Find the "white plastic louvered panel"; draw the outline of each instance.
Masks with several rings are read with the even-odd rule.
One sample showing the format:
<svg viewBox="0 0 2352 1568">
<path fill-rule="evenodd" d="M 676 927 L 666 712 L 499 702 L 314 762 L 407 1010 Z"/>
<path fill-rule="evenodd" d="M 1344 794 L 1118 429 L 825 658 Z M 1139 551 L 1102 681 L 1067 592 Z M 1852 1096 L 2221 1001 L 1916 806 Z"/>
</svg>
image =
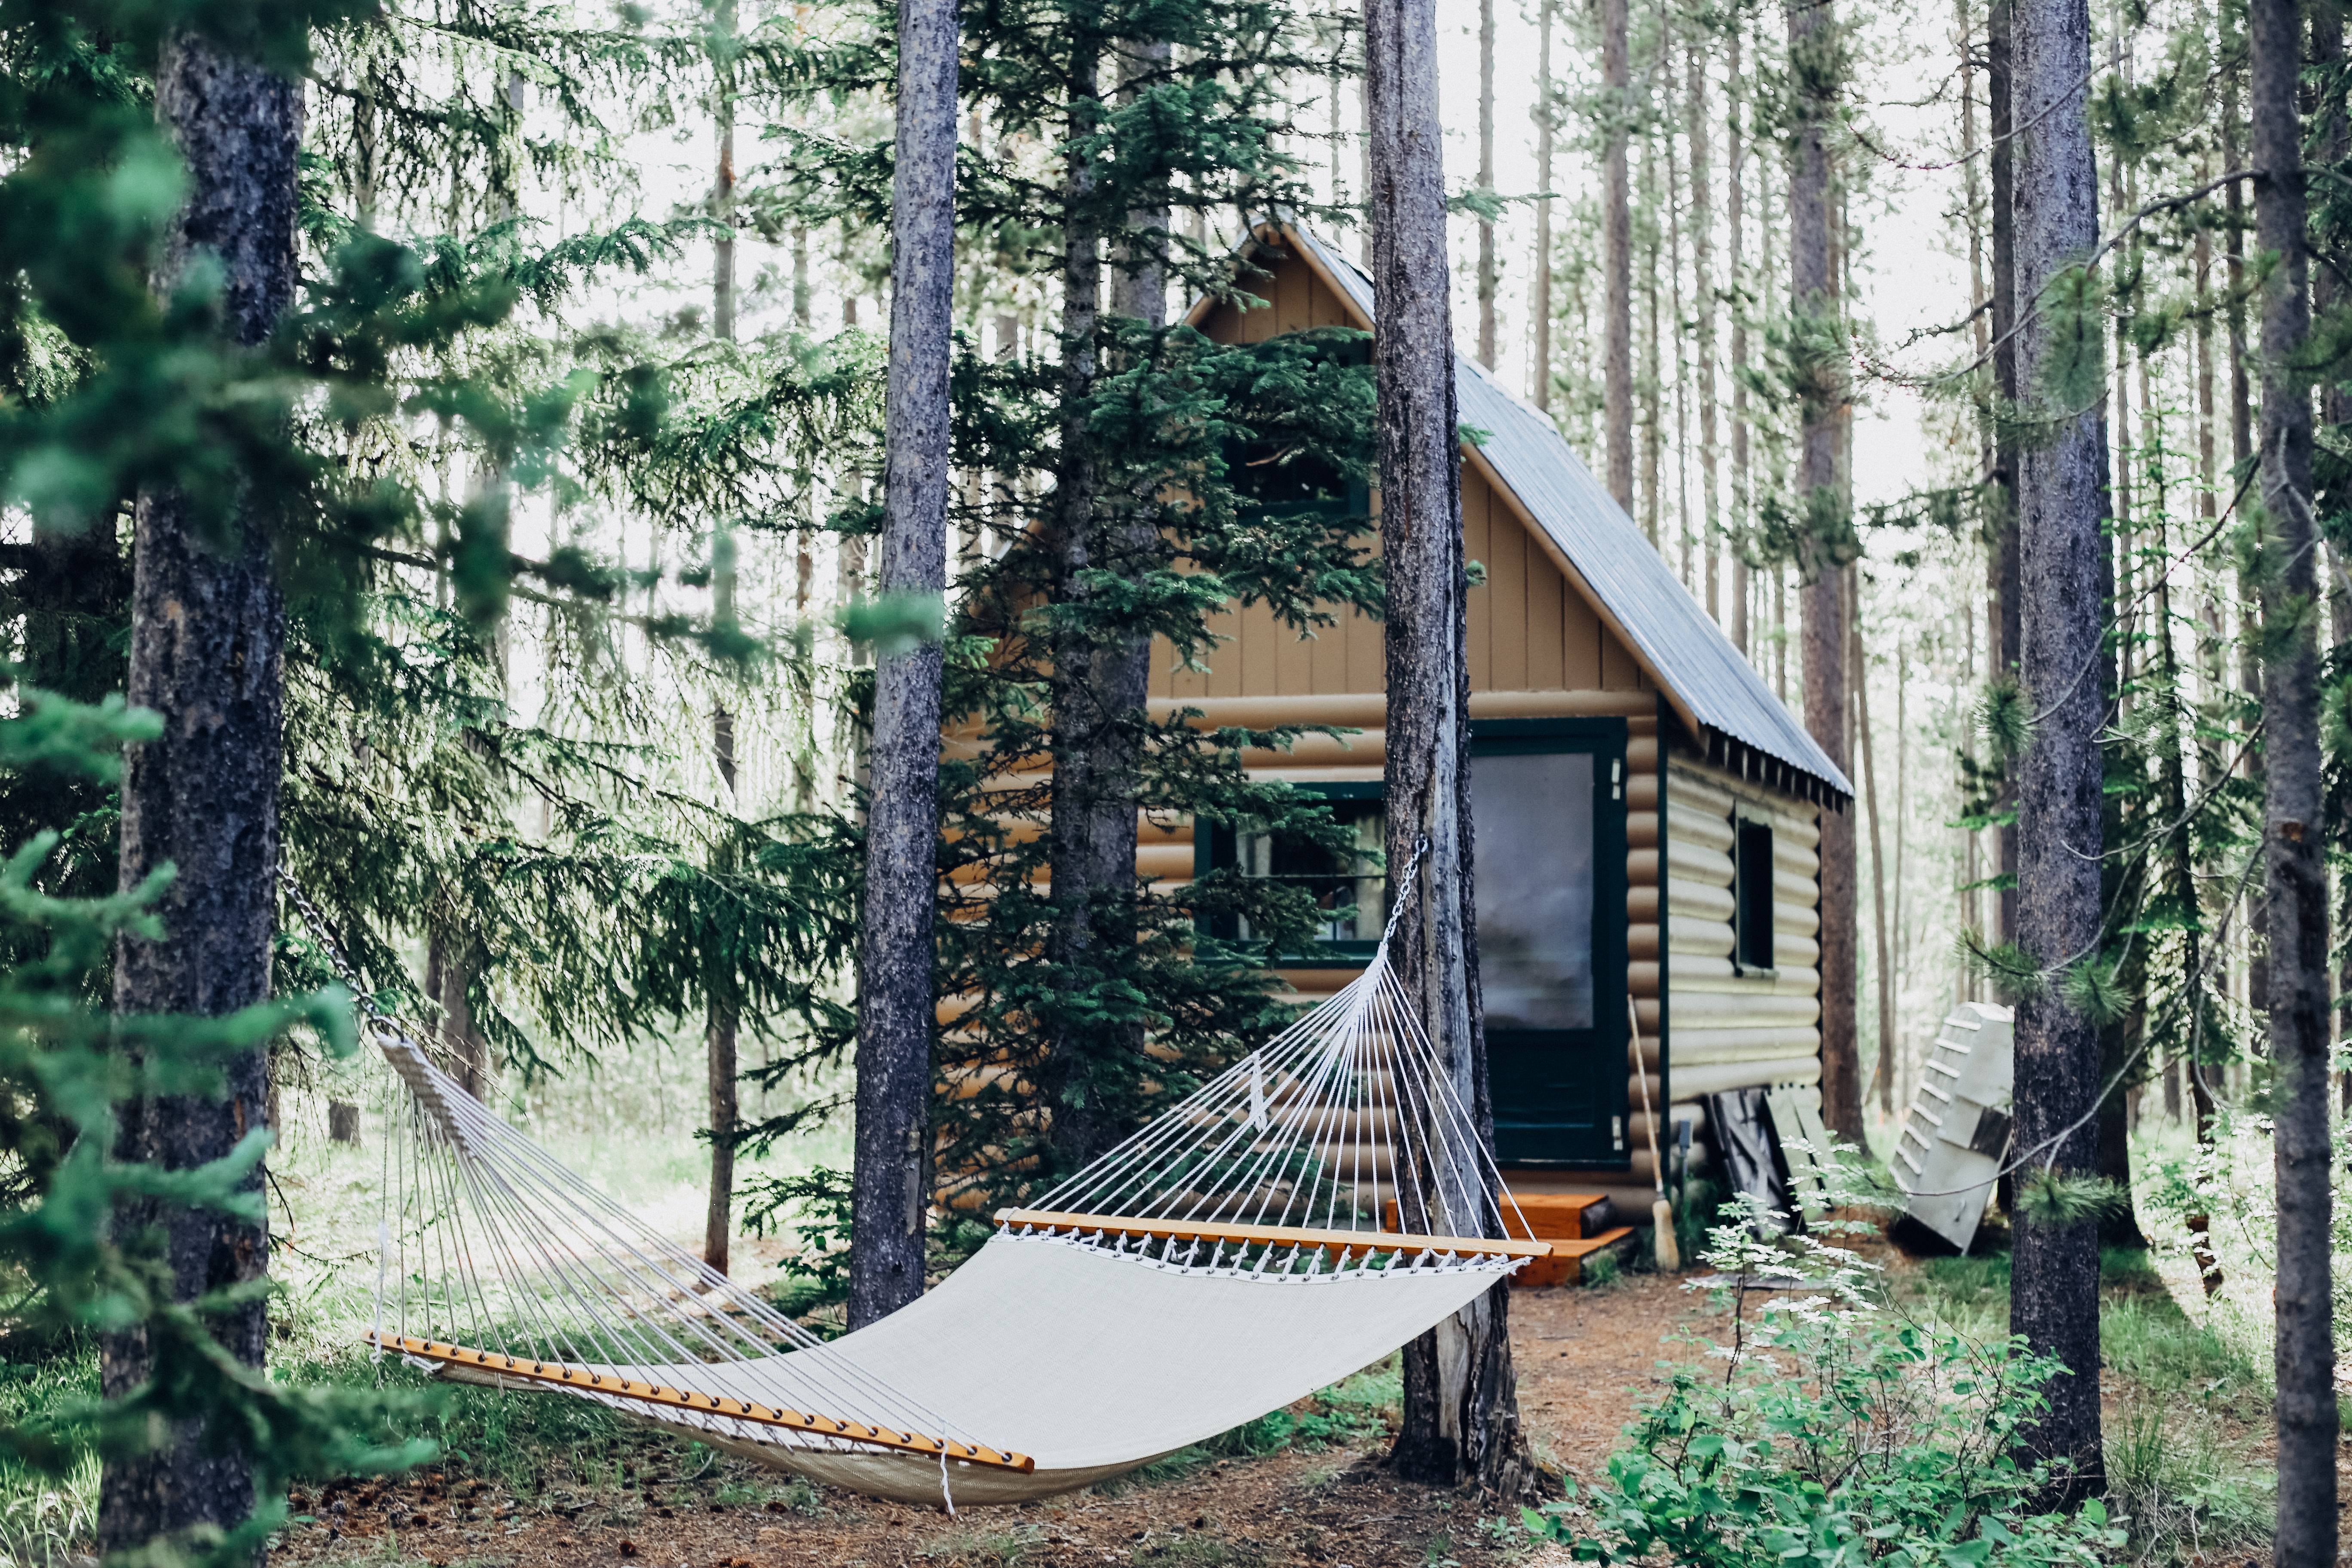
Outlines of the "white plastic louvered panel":
<svg viewBox="0 0 2352 1568">
<path fill-rule="evenodd" d="M 2009 1115 L 2013 1071 L 2012 1012 L 1993 1004 L 1967 1003 L 1948 1014 L 1929 1050 L 1913 1102 L 1904 1117 L 1892 1164 L 1897 1183 L 1909 1196 L 1908 1216 L 1965 1252 L 1990 1201 L 2009 1136 Z"/>
</svg>

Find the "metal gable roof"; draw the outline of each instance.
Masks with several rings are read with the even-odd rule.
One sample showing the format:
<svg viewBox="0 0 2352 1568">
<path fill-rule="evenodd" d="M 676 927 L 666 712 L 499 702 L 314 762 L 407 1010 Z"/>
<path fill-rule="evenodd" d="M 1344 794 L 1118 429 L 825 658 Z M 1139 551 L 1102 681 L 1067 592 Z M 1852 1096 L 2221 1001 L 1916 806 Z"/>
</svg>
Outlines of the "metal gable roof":
<svg viewBox="0 0 2352 1568">
<path fill-rule="evenodd" d="M 1484 434 L 1476 453 L 1570 563 L 1672 700 L 1702 727 L 1710 758 L 1746 774 L 1757 773 L 1751 752 L 1799 773 L 1838 802 L 1852 799 L 1853 785 L 1692 595 L 1633 521 L 1570 447 L 1550 419 L 1510 393 L 1474 361 L 1457 352 L 1454 356 L 1459 424 Z M 1296 226 L 1284 226 L 1313 264 L 1344 291 L 1368 321 L 1375 320 L 1372 282 L 1359 268 Z"/>
</svg>

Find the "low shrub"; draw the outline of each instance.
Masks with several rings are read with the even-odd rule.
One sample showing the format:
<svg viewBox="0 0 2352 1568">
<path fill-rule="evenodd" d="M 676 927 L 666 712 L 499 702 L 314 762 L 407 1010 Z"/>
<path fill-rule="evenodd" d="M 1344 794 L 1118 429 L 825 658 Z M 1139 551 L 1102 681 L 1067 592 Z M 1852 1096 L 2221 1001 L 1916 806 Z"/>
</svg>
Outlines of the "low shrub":
<svg viewBox="0 0 2352 1568">
<path fill-rule="evenodd" d="M 2016 1435 L 2045 1407 L 2042 1388 L 2058 1368 L 2011 1340 L 1979 1341 L 1907 1319 L 1872 1299 L 1873 1265 L 1812 1235 L 1759 1241 L 1751 1213 L 1713 1228 L 1705 1261 L 1736 1279 L 1795 1270 L 1815 1286 L 1811 1293 L 1769 1293 L 1750 1317 L 1750 1290 L 1727 1291 L 1736 1336 L 1720 1375 L 1667 1366 L 1665 1395 L 1639 1412 L 1630 1447 L 1611 1458 L 1607 1481 L 1522 1518 L 1533 1533 L 1570 1545 L 1580 1560 L 1607 1562 L 1659 1554 L 1688 1568 L 1784 1568 L 1866 1563 L 1957 1568 L 2095 1563 L 2126 1538 L 2095 1500 L 2069 1514 L 2046 1511 L 2039 1502 L 2061 1478 L 2049 1467 L 2019 1463 Z"/>
</svg>

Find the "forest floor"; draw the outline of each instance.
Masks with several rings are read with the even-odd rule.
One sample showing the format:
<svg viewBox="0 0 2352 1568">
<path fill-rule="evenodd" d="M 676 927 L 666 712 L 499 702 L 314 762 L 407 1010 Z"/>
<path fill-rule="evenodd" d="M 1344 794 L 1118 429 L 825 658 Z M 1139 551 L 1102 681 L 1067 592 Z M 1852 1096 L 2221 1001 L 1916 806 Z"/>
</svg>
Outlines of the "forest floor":
<svg viewBox="0 0 2352 1568">
<path fill-rule="evenodd" d="M 309 1521 L 289 1526 L 272 1561 L 289 1568 L 1546 1568 L 1570 1561 L 1564 1549 L 1536 1542 L 1517 1524 L 1517 1509 L 1400 1481 L 1381 1459 L 1396 1418 L 1394 1360 L 1318 1396 L 1117 1482 L 1043 1502 L 947 1514 L 824 1489 L 626 1423 L 572 1426 L 586 1408 L 567 1401 L 483 1401 L 443 1434 L 449 1459 L 394 1482 L 342 1482 L 293 1500 Z M 2184 1313 L 2181 1286 L 2139 1262 L 2111 1258 L 2105 1314 L 2110 1468 L 2150 1512 L 2151 1536 L 2126 1555 L 2140 1561 L 2267 1568 L 2268 1403 L 2258 1366 Z M 1635 1273 L 1600 1286 L 1514 1292 L 1510 1318 L 1522 1416 L 1546 1471 L 1597 1479 L 1636 1409 L 1661 1387 L 1660 1363 L 1698 1360 L 1728 1334 L 1726 1310 L 1676 1279 Z M 1924 1265 L 1876 1247 L 1896 1295 L 1934 1301 L 1938 1315 L 1997 1333 L 2005 1328 L 2006 1258 L 1965 1258 Z"/>
<path fill-rule="evenodd" d="M 630 1562 L 649 1568 L 910 1568 L 924 1565 L 1156 1564 L 1162 1568 L 1256 1568 L 1301 1563 L 1345 1568 L 1436 1568 L 1535 1561 L 1512 1510 L 1479 1509 L 1475 1498 L 1400 1481 L 1381 1461 L 1392 1412 L 1368 1406 L 1356 1420 L 1343 1405 L 1303 1412 L 1289 1429 L 1320 1436 L 1266 1454 L 1193 1452 L 1123 1482 L 1036 1504 L 944 1512 L 858 1498 L 757 1472 L 740 1461 L 717 1458 L 694 1479 L 650 1474 L 619 1496 L 582 1488 L 537 1489 L 529 1497 L 455 1460 L 398 1482 L 344 1484 L 297 1501 L 318 1522 L 289 1528 L 273 1563 L 369 1568 L 423 1561 L 453 1568 L 556 1568 Z M 1545 1469 L 1596 1474 L 1654 1380 L 1656 1360 L 1699 1353 L 1695 1346 L 1664 1342 L 1677 1327 L 1708 1321 L 1704 1300 L 1657 1276 L 1634 1276 L 1606 1286 L 1515 1292 L 1511 1316 L 1522 1413 Z"/>
</svg>

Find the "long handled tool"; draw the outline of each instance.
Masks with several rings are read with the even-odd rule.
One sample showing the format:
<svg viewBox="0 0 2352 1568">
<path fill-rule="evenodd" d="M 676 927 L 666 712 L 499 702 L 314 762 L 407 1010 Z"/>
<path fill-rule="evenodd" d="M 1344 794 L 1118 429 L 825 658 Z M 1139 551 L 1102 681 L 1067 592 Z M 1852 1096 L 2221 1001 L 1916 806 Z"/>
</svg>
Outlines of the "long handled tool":
<svg viewBox="0 0 2352 1568">
<path fill-rule="evenodd" d="M 1653 1206 L 1654 1258 L 1661 1272 L 1678 1272 L 1681 1267 L 1672 1206 L 1664 1191 L 1664 1168 L 1657 1134 L 1657 1121 L 1648 1086 L 1648 1074 L 1643 1049 L 1636 1001 L 1628 997 L 1629 1020 L 1634 1047 L 1633 1058 L 1636 1079 L 1640 1082 L 1656 1193 Z"/>
</svg>

